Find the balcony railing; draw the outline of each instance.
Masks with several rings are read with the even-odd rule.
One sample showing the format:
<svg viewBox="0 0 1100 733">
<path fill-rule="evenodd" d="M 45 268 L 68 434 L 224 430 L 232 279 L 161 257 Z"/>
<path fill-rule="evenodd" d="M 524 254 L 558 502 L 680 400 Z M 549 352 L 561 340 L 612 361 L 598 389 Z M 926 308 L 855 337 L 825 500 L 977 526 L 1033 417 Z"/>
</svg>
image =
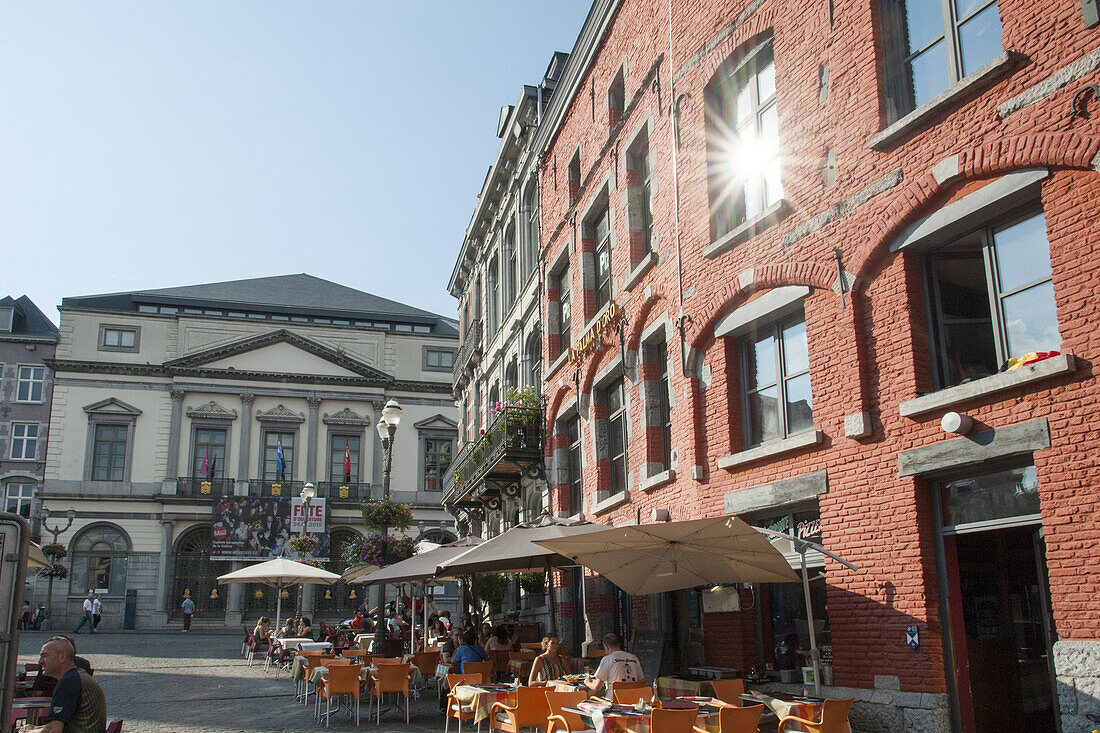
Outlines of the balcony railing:
<svg viewBox="0 0 1100 733">
<path fill-rule="evenodd" d="M 543 410 L 536 408 L 506 406 L 495 414 L 484 434 L 474 443 L 463 450 L 452 464 L 452 475 L 448 478 L 453 481 L 443 502 L 468 501 L 483 493 L 482 485 L 491 482 L 494 487 L 518 482 L 523 473 L 542 460 L 543 430 Z"/>
<path fill-rule="evenodd" d="M 463 337 L 461 345 L 455 357 L 454 364 L 454 382 L 457 383 L 459 377 L 466 369 L 475 353 L 480 353 L 482 345 L 482 324 L 481 320 L 474 320 L 468 327 Z"/>
<path fill-rule="evenodd" d="M 248 496 L 277 497 L 295 497 L 300 495 L 305 482 L 301 481 L 285 481 L 261 479 L 249 479 Z"/>
<path fill-rule="evenodd" d="M 317 496 L 332 501 L 345 501 L 362 502 L 371 498 L 372 483 L 320 482 L 316 483 Z"/>
<path fill-rule="evenodd" d="M 177 495 L 190 496 L 226 496 L 234 494 L 235 480 L 231 478 L 181 477 L 177 479 L 176 488 Z"/>
</svg>

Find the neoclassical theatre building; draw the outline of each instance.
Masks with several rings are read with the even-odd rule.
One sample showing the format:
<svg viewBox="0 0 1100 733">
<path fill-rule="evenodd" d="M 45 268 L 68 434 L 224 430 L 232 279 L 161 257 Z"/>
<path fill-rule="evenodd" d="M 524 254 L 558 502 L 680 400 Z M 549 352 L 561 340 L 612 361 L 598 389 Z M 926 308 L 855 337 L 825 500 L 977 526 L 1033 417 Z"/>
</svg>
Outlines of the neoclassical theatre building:
<svg viewBox="0 0 1100 733">
<path fill-rule="evenodd" d="M 340 550 L 362 539 L 361 501 L 382 496 L 383 452 L 375 427 L 384 403 L 395 398 L 404 409 L 393 447 L 392 496 L 414 505 L 414 534 L 438 541 L 454 538 L 452 520 L 440 506 L 442 472 L 448 468 L 456 438 L 456 410 L 449 391 L 458 330 L 450 319 L 305 274 L 164 289 L 66 298 L 61 305 L 60 339 L 52 366 L 55 382 L 42 502 L 53 514 L 42 536 L 72 507 L 76 519 L 58 538 L 68 551 L 69 578 L 53 583 L 54 626 L 78 618 L 82 599 L 91 588 L 103 592 L 105 628 L 162 628 L 173 623 L 185 593 L 196 602 L 198 621 L 208 625 L 235 625 L 275 609 L 275 592 L 262 586 L 216 586 L 216 576 L 279 552 L 294 528 L 280 522 L 306 482 L 313 482 L 325 506 L 325 529 L 318 557 L 337 573 L 347 566 Z M 362 599 L 363 588 L 340 585 L 303 592 L 301 612 L 326 620 L 346 618 Z M 44 601 L 46 584 L 38 582 L 35 592 Z"/>
</svg>

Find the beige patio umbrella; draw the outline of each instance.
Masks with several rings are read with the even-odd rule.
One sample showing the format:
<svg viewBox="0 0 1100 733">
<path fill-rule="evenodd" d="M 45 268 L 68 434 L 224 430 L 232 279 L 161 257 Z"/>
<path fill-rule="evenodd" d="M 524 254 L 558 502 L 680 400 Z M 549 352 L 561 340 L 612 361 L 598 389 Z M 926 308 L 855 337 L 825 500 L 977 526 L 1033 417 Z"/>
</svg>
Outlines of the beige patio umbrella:
<svg viewBox="0 0 1100 733">
<path fill-rule="evenodd" d="M 534 543 L 558 553 L 597 572 L 631 595 L 643 595 L 708 585 L 742 582 L 799 582 L 798 576 L 781 553 L 758 531 L 740 519 L 730 516 L 665 523 L 610 528 L 567 537 L 534 539 Z"/>
<path fill-rule="evenodd" d="M 27 562 L 27 567 L 31 569 L 50 569 L 52 565 L 41 549 L 40 545 L 34 542 L 29 543 Z"/>
<path fill-rule="evenodd" d="M 340 575 L 303 563 L 291 560 L 283 557 L 253 565 L 219 576 L 218 585 L 259 583 L 271 586 L 280 591 L 289 586 L 303 584 L 330 585 L 340 579 Z M 275 628 L 279 628 L 281 621 L 281 592 L 277 594 L 277 616 Z"/>
<path fill-rule="evenodd" d="M 367 563 L 360 563 L 348 567 L 341 575 L 341 579 L 348 583 L 357 582 L 361 579 L 379 570 L 381 566 Z"/>
</svg>

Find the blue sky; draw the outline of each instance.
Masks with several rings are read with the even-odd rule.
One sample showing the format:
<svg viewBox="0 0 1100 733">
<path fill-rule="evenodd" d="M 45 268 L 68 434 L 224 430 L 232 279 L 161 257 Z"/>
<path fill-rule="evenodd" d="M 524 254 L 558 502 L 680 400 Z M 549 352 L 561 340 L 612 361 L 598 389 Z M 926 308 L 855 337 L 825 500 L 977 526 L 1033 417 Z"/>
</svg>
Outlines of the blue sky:
<svg viewBox="0 0 1100 733">
<path fill-rule="evenodd" d="M 554 50 L 570 51 L 589 7 L 589 0 L 421 2 L 417 1 L 331 0 L 44 1 L 18 0 L 0 5 L 0 295 L 28 294 L 52 320 L 62 297 L 305 272 L 453 317 L 457 305 L 445 288 L 480 186 L 498 147 L 495 128 L 500 106 L 517 101 L 522 85 L 540 80 Z"/>
</svg>

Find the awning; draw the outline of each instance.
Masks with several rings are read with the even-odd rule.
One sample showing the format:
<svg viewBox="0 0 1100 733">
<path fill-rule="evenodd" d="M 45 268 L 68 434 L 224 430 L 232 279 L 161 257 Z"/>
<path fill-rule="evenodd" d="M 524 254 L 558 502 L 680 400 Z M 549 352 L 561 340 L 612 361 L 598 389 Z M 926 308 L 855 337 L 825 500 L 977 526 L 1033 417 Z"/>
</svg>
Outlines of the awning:
<svg viewBox="0 0 1100 733">
<path fill-rule="evenodd" d="M 367 584 L 387 583 L 394 584 L 418 582 L 436 577 L 438 567 L 441 563 L 454 558 L 485 542 L 480 538 L 469 536 L 447 545 L 439 546 L 365 575 L 362 575 L 348 582 Z"/>
<path fill-rule="evenodd" d="M 595 524 L 580 520 L 570 520 L 558 519 L 548 514 L 544 514 L 535 520 L 518 525 L 450 560 L 440 563 L 438 570 L 438 575 L 450 577 L 480 573 L 543 571 L 551 567 L 573 566 L 577 564 L 554 551 L 535 543 L 536 541 L 556 539 L 608 529 L 606 525 Z"/>
</svg>

